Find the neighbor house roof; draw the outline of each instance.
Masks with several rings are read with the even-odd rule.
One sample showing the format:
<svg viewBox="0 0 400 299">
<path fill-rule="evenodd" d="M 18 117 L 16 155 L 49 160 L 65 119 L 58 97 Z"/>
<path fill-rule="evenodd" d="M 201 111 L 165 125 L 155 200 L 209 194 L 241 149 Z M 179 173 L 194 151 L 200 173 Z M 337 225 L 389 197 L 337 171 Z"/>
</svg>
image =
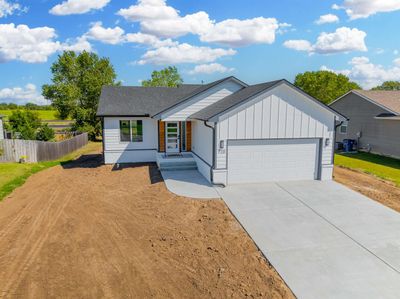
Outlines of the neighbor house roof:
<svg viewBox="0 0 400 299">
<path fill-rule="evenodd" d="M 400 91 L 386 91 L 364 90 L 354 90 L 353 93 L 362 95 L 363 96 L 383 107 L 398 115 L 400 115 Z"/>
<path fill-rule="evenodd" d="M 193 119 L 204 120 L 208 120 L 217 115 L 233 107 L 238 104 L 242 103 L 243 101 L 252 97 L 263 91 L 267 90 L 283 80 L 274 81 L 253 85 L 249 86 L 242 89 L 207 107 L 197 112 L 189 117 Z"/>
<path fill-rule="evenodd" d="M 154 116 L 174 107 L 207 90 L 225 81 L 233 80 L 247 87 L 247 84 L 232 76 L 206 84 L 183 84 L 176 87 L 139 87 L 111 86 L 106 86 L 102 88 L 97 114 L 97 116 Z"/>
</svg>

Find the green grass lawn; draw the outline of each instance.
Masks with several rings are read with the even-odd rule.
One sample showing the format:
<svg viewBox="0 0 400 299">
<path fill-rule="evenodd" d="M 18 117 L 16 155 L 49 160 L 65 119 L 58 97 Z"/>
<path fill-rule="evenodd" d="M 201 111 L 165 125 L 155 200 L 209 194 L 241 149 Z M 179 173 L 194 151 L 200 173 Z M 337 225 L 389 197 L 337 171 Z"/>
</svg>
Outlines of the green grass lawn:
<svg viewBox="0 0 400 299">
<path fill-rule="evenodd" d="M 39 114 L 39 118 L 42 120 L 55 120 L 59 119 L 58 115 L 56 110 L 31 110 L 36 112 Z M 0 110 L 0 115 L 2 115 L 6 117 L 7 118 L 11 115 L 14 110 Z"/>
<path fill-rule="evenodd" d="M 398 186 L 400 186 L 400 160 L 396 159 L 373 154 L 367 153 L 359 153 L 355 154 L 335 154 L 335 165 L 357 170 L 376 176 L 380 178 L 394 182 Z"/>
<path fill-rule="evenodd" d="M 14 189 L 22 185 L 27 179 L 31 175 L 45 169 L 70 161 L 74 160 L 82 155 L 90 153 L 99 152 L 101 148 L 101 142 L 89 142 L 86 146 L 74 152 L 69 154 L 58 160 L 54 161 L 35 163 L 27 163 L 23 164 L 17 163 L 0 163 L 0 201 L 6 196 L 11 193 Z"/>
</svg>

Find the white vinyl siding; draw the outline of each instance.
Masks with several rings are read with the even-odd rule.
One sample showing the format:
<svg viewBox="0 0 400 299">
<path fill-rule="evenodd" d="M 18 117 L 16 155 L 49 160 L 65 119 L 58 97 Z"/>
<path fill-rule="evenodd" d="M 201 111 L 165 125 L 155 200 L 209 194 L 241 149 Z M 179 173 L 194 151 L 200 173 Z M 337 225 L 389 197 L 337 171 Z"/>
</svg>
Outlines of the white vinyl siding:
<svg viewBox="0 0 400 299">
<path fill-rule="evenodd" d="M 121 117 L 104 117 L 104 151 L 106 163 L 153 162 L 156 158 L 156 154 L 158 147 L 158 126 L 156 120 L 149 118 Z M 142 120 L 143 124 L 143 142 L 126 142 L 120 141 L 120 120 Z"/>
<path fill-rule="evenodd" d="M 198 168 L 199 172 L 210 181 L 210 171 L 212 163 L 213 157 L 212 153 L 213 151 L 213 132 L 211 128 L 205 126 L 202 121 L 192 121 L 192 152 L 194 153 L 193 157 L 195 158 Z"/>
<path fill-rule="evenodd" d="M 244 87 L 232 80 L 224 82 L 194 97 L 190 100 L 162 114 L 161 118 L 166 121 L 184 121 L 191 115 L 214 103 L 243 88 Z"/>
<path fill-rule="evenodd" d="M 319 157 L 318 153 L 319 143 L 319 139 L 260 139 L 258 140 L 239 140 L 229 141 L 228 152 L 228 184 L 243 183 L 256 183 L 272 181 L 313 180 L 318 178 L 318 161 Z"/>
</svg>

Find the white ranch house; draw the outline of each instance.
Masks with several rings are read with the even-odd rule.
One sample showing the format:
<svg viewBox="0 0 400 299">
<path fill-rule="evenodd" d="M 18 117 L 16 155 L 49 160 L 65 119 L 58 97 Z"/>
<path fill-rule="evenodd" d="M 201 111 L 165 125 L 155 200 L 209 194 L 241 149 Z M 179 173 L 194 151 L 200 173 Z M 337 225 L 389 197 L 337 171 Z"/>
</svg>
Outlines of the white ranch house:
<svg viewBox="0 0 400 299">
<path fill-rule="evenodd" d="M 204 85 L 191 85 L 183 84 L 176 88 L 154 87 L 103 87 L 97 115 L 103 119 L 103 129 L 104 160 L 106 164 L 123 163 L 156 162 L 161 169 L 177 169 L 196 168 L 211 183 L 224 185 L 240 183 L 253 183 L 273 181 L 306 180 L 328 180 L 332 179 L 335 126 L 337 122 L 345 119 L 342 115 L 311 97 L 285 80 L 281 80 L 254 85 L 249 85 L 232 76 Z"/>
</svg>

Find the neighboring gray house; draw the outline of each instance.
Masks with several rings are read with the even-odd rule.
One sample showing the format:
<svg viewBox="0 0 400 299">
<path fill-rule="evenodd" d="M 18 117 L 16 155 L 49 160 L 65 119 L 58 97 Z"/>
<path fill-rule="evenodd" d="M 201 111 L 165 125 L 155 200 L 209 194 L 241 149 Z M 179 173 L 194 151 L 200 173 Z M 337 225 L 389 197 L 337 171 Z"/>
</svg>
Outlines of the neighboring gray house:
<svg viewBox="0 0 400 299">
<path fill-rule="evenodd" d="M 336 140 L 340 142 L 344 139 L 354 139 L 358 141 L 358 146 L 360 150 L 369 151 L 373 153 L 400 158 L 400 91 L 375 91 L 353 90 L 330 104 L 333 109 L 348 117 L 349 121 L 344 123 L 337 129 Z"/>
<path fill-rule="evenodd" d="M 101 95 L 97 115 L 103 119 L 103 146 L 105 163 L 157 162 L 160 169 L 182 168 L 195 167 L 209 181 L 215 184 L 227 184 L 290 180 L 328 180 L 332 178 L 334 133 L 335 122 L 345 118 L 337 112 L 306 94 L 285 80 L 281 80 L 254 85 L 249 85 L 232 76 L 204 85 L 181 85 L 177 88 L 155 87 L 103 87 Z"/>
</svg>

